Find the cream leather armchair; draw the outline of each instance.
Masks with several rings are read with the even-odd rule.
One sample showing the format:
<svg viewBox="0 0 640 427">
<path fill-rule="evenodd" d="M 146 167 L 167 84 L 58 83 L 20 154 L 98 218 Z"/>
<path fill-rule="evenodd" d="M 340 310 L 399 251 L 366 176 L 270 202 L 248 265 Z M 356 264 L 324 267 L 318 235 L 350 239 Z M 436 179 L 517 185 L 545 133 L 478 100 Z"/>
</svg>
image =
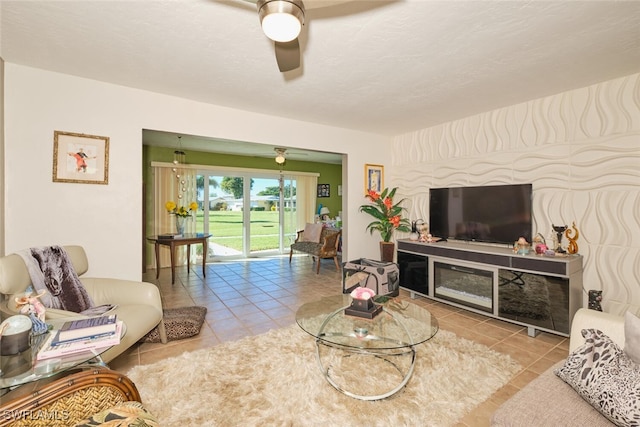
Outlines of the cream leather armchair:
<svg viewBox="0 0 640 427">
<path fill-rule="evenodd" d="M 155 327 L 159 326 L 160 337 L 163 343 L 167 342 L 163 320 L 163 311 L 159 289 L 151 283 L 117 279 L 101 278 L 86 278 L 81 276 L 88 271 L 88 260 L 84 249 L 80 246 L 63 246 L 67 252 L 76 272 L 95 305 L 110 304 L 118 305 L 111 313 L 115 314 L 126 324 L 126 332 L 119 345 L 113 347 L 101 355 L 106 364 L 138 341 Z M 21 256 L 16 254 L 11 254 L 0 258 L 0 292 L 2 299 L 2 309 L 11 313 L 17 312 L 14 302 L 14 297 L 23 293 L 32 283 L 26 266 Z M 77 313 L 55 309 L 46 309 L 46 320 L 83 317 Z"/>
</svg>

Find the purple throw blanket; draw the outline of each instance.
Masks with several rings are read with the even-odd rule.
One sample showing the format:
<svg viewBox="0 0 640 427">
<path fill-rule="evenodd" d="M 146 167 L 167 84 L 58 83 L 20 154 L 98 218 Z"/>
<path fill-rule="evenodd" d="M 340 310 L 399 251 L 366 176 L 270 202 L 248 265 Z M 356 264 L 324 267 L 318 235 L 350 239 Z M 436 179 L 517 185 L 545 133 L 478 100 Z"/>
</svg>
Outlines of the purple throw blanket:
<svg viewBox="0 0 640 427">
<path fill-rule="evenodd" d="M 37 291 L 45 289 L 46 293 L 41 299 L 45 307 L 60 309 L 79 313 L 93 307 L 94 304 L 77 275 L 66 251 L 61 246 L 49 246 L 51 247 L 32 248 L 28 251 L 31 257 L 23 256 L 28 268 L 34 287 Z"/>
</svg>

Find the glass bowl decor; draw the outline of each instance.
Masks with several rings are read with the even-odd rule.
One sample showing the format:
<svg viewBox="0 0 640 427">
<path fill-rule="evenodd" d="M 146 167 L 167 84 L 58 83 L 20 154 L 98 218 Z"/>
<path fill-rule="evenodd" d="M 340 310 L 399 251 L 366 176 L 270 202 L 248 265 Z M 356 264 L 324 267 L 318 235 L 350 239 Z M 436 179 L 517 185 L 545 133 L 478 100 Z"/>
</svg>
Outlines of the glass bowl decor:
<svg viewBox="0 0 640 427">
<path fill-rule="evenodd" d="M 32 327 L 32 322 L 29 317 L 22 315 L 14 315 L 7 318 L 0 326 L 0 354 L 4 356 L 18 354 L 30 347 L 30 335 Z"/>
</svg>

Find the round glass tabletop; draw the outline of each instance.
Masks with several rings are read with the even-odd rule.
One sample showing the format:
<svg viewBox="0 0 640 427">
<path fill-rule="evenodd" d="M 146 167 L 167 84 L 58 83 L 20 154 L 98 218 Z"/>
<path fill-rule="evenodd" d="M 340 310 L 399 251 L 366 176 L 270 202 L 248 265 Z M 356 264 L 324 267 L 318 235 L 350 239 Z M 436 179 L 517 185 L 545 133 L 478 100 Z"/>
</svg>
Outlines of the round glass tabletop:
<svg viewBox="0 0 640 427">
<path fill-rule="evenodd" d="M 103 347 L 66 355 L 50 359 L 38 360 L 37 355 L 40 350 L 46 343 L 49 336 L 56 333 L 56 328 L 60 327 L 66 319 L 49 319 L 47 322 L 53 325 L 54 329 L 43 334 L 30 337 L 30 347 L 22 352 L 14 355 L 0 355 L 0 396 L 10 388 L 11 388 L 52 376 L 80 365 L 93 361 L 101 363 L 99 356 L 112 346 Z M 122 323 L 121 338 L 126 334 L 126 325 Z"/>
<path fill-rule="evenodd" d="M 330 344 L 347 347 L 374 349 L 395 349 L 414 346 L 430 339 L 436 334 L 439 328 L 437 319 L 427 310 L 417 305 L 407 301 L 382 297 L 376 304 L 382 305 L 382 310 L 371 319 L 346 314 L 344 310 L 351 306 L 352 297 L 348 294 L 328 297 L 302 305 L 296 313 L 296 322 L 305 331 L 317 339 Z"/>
</svg>

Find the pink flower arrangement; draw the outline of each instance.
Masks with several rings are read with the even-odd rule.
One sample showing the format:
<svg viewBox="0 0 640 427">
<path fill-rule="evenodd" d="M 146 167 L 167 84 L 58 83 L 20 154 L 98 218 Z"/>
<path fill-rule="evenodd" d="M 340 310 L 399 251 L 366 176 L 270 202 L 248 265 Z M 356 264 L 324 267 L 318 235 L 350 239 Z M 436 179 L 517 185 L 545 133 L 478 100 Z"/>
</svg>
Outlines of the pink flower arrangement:
<svg viewBox="0 0 640 427">
<path fill-rule="evenodd" d="M 363 300 L 367 300 L 375 296 L 375 292 L 371 289 L 364 287 L 357 287 L 357 288 L 353 290 L 350 294 L 351 297 L 355 299 Z"/>
</svg>

